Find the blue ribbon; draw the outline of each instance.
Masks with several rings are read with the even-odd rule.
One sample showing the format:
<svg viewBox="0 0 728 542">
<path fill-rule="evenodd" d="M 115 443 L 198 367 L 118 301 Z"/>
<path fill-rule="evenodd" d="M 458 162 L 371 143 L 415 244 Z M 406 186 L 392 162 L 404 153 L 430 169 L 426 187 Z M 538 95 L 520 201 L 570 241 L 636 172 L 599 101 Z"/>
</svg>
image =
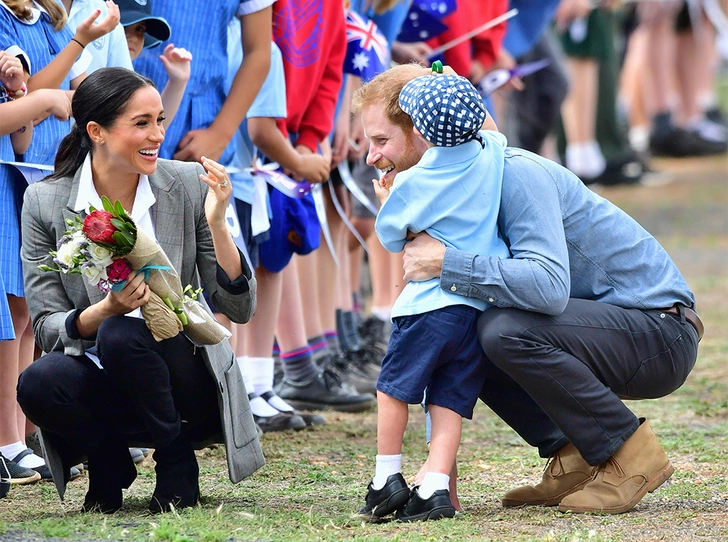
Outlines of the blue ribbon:
<svg viewBox="0 0 728 542">
<path fill-rule="evenodd" d="M 144 273 L 144 279 L 146 282 L 149 278 L 151 271 L 156 270 L 165 271 L 169 271 L 172 269 L 168 266 L 160 265 L 146 265 L 139 269 L 136 274 Z M 119 292 L 125 287 L 127 280 L 119 283 L 113 284 L 111 289 L 115 292 Z"/>
</svg>

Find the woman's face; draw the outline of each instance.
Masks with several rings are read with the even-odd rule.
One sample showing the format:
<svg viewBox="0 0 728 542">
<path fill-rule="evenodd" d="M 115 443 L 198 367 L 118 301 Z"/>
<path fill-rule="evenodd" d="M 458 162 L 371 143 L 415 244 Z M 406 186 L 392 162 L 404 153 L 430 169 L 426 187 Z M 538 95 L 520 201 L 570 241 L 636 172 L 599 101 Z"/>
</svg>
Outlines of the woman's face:
<svg viewBox="0 0 728 542">
<path fill-rule="evenodd" d="M 163 126 L 164 114 L 160 94 L 153 86 L 144 86 L 137 90 L 132 96 L 126 108 L 109 129 L 100 129 L 104 145 L 95 145 L 94 161 L 103 161 L 106 170 L 119 174 L 129 173 L 149 175 L 156 170 L 158 152 L 166 134 Z"/>
</svg>

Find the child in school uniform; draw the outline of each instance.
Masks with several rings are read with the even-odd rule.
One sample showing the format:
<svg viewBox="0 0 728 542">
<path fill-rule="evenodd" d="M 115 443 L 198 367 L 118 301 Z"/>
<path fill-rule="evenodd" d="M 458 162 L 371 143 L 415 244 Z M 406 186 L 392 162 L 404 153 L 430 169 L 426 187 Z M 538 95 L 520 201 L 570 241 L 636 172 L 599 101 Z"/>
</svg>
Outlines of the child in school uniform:
<svg viewBox="0 0 728 542">
<path fill-rule="evenodd" d="M 380 518 L 397 511 L 399 520 L 408 521 L 454 517 L 455 511 L 448 489 L 450 472 L 459 444 L 463 417 L 470 418 L 485 376 L 482 360 L 483 354 L 477 338 L 477 319 L 488 306 L 482 301 L 455 295 L 440 288 L 438 279 L 408 283 L 392 308 L 393 329 L 378 381 L 378 451 L 375 476 L 369 485 L 365 503 L 359 513 L 370 518 Z M 427 149 L 418 164 L 398 173 L 387 157 L 387 128 L 391 126 L 378 109 L 364 106 L 362 120 L 370 145 L 368 161 L 384 172 L 382 178 L 374 181 L 375 191 L 382 204 L 374 227 L 383 247 L 392 252 L 401 252 L 410 233 L 426 232 L 450 247 L 459 247 L 474 253 L 509 258 L 508 248 L 498 234 L 497 223 L 506 140 L 501 133 L 480 130 L 487 119 L 487 111 L 478 92 L 467 79 L 453 75 L 433 75 L 415 77 L 405 85 L 399 95 L 399 108 L 413 119 L 414 128 L 411 137 L 423 139 Z M 421 485 L 410 491 L 401 473 L 401 448 L 408 417 L 408 404 L 421 404 L 423 396 L 432 418 L 432 437 L 426 471 Z M 488 172 L 487 182 L 483 182 L 482 170 Z"/>
<path fill-rule="evenodd" d="M 151 12 L 151 1 L 141 4 L 133 0 L 118 0 L 118 5 L 120 10 L 121 22 L 126 38 L 128 50 L 132 61 L 140 55 L 143 49 L 150 49 L 169 39 L 171 32 L 170 24 L 162 17 L 154 17 Z M 172 44 L 168 44 L 164 49 L 159 57 L 166 71 L 168 80 L 161 94 L 165 114 L 164 127 L 169 127 L 178 109 L 184 95 L 186 87 L 190 77 L 190 63 L 192 59 L 191 53 L 185 49 L 176 47 Z"/>
</svg>

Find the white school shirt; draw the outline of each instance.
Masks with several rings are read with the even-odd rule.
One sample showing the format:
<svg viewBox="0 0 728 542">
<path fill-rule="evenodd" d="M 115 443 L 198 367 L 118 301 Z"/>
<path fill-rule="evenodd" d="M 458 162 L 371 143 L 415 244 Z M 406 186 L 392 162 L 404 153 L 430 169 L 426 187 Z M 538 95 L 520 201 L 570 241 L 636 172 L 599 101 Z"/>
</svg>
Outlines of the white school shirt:
<svg viewBox="0 0 728 542">
<path fill-rule="evenodd" d="M 130 215 L 137 227 L 156 241 L 156 236 L 150 212 L 151 207 L 155 204 L 156 200 L 151 188 L 147 175 L 140 175 L 132 210 Z M 76 212 L 85 211 L 88 215 L 91 206 L 97 209 L 103 209 L 102 199 L 94 187 L 91 163 L 91 157 L 90 152 L 85 158 L 79 180 L 79 189 L 74 208 Z M 93 353 L 85 353 L 98 367 L 102 368 L 98 357 Z M 141 310 L 138 308 L 125 315 L 132 317 L 141 318 Z"/>
</svg>

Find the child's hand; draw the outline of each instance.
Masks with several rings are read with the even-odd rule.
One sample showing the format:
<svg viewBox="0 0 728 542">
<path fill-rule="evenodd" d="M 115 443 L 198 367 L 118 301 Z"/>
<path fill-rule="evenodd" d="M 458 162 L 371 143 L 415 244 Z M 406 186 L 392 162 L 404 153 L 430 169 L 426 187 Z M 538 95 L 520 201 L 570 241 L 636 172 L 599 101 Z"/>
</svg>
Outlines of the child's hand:
<svg viewBox="0 0 728 542">
<path fill-rule="evenodd" d="M 0 83 L 10 92 L 14 93 L 22 89 L 24 83 L 23 78 L 24 72 L 22 64 L 19 58 L 6 51 L 0 51 Z"/>
<path fill-rule="evenodd" d="M 69 119 L 72 113 L 71 110 L 71 103 L 66 92 L 66 91 L 58 89 L 38 89 L 32 93 L 35 94 L 40 93 L 47 104 L 46 112 L 59 120 L 64 121 Z"/>
<path fill-rule="evenodd" d="M 183 48 L 177 48 L 171 43 L 165 47 L 164 53 L 158 57 L 162 62 L 170 80 L 178 83 L 187 82 L 190 77 L 190 64 L 192 57 L 190 52 Z"/>
<path fill-rule="evenodd" d="M 376 197 L 382 205 L 386 201 L 390 194 L 390 187 L 387 187 L 385 181 L 381 179 L 372 179 L 372 181 Z"/>
<path fill-rule="evenodd" d="M 84 46 L 85 46 L 112 31 L 120 23 L 120 12 L 118 7 L 113 1 L 109 0 L 105 2 L 108 13 L 98 24 L 94 24 L 100 15 L 102 10 L 97 9 L 87 18 L 78 25 L 74 38 L 80 42 Z"/>
<path fill-rule="evenodd" d="M 324 182 L 328 179 L 330 172 L 329 163 L 324 156 L 317 154 L 300 155 L 300 164 L 294 172 L 293 177 L 297 180 L 304 179 L 311 183 L 320 183 Z"/>
</svg>

